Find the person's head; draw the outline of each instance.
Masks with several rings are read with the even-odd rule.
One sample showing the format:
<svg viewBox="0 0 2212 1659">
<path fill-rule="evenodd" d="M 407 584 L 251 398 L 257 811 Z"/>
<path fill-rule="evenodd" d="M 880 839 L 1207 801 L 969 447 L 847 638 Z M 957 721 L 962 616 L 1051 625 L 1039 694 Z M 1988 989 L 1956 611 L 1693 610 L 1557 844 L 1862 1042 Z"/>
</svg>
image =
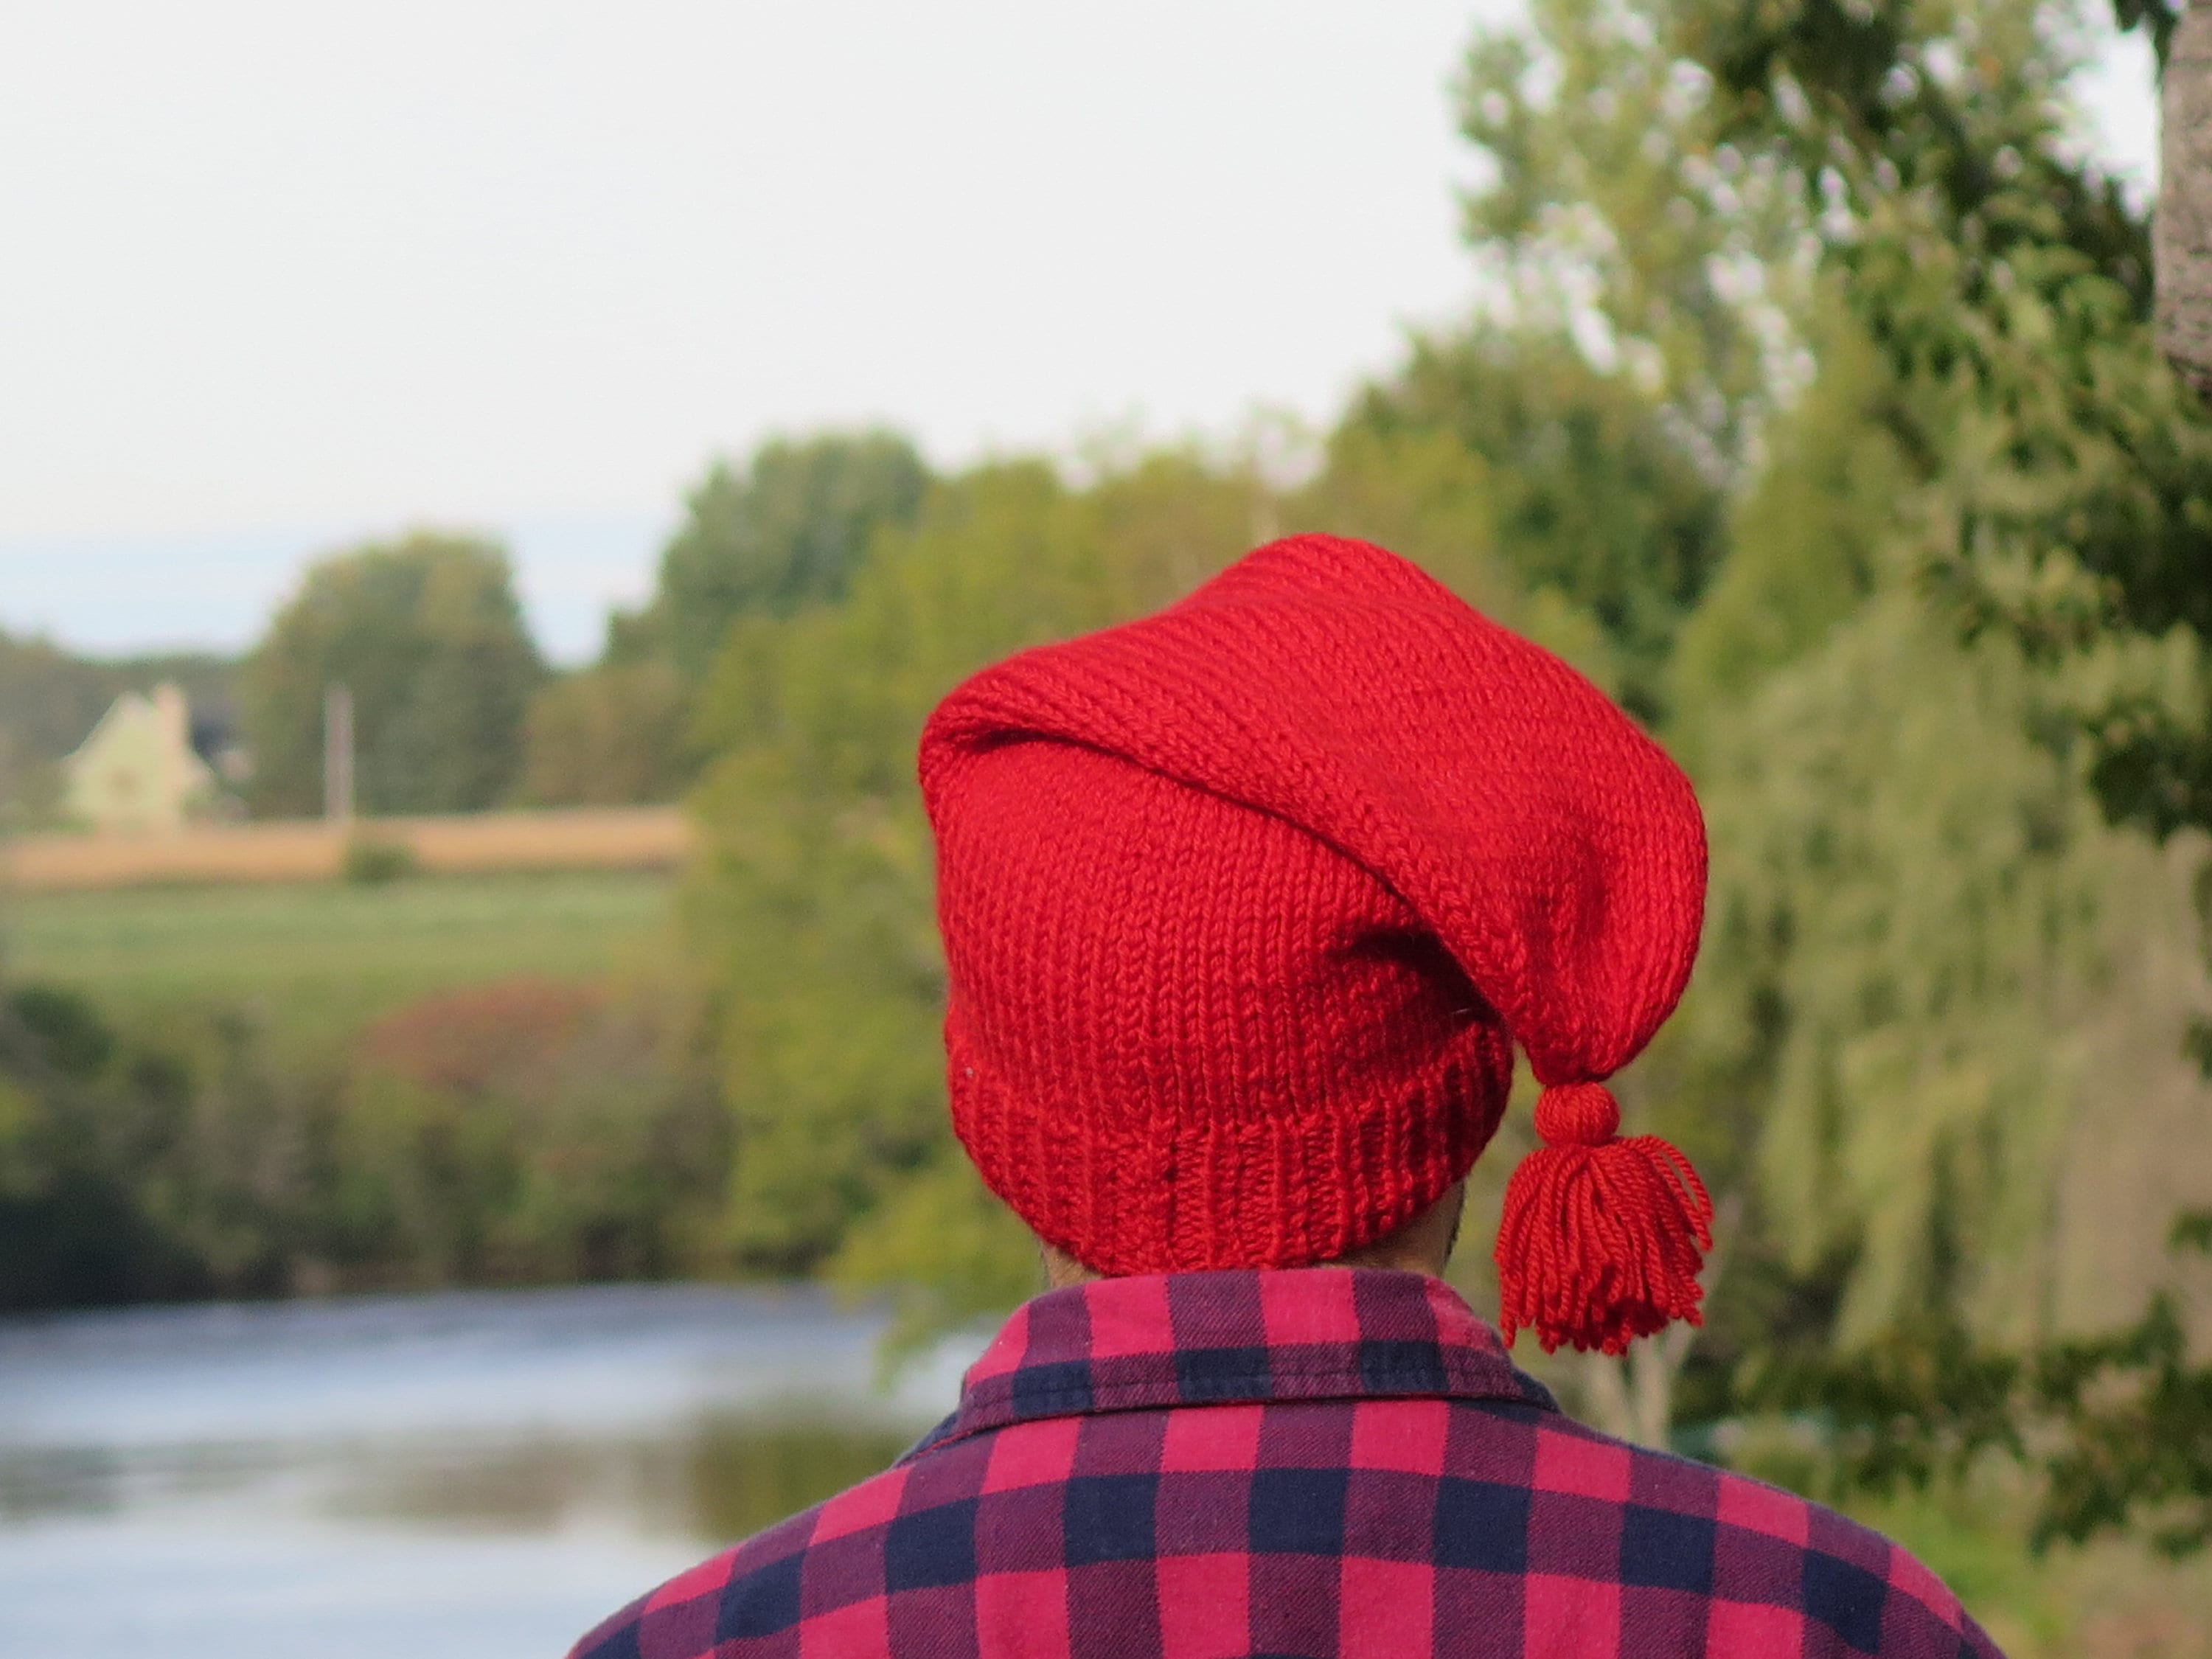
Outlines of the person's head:
<svg viewBox="0 0 2212 1659">
<path fill-rule="evenodd" d="M 1401 559 L 1364 544 L 1307 536 L 1260 549 L 1169 611 L 1115 629 L 1024 653 L 978 674 L 940 704 L 922 738 L 921 776 L 938 843 L 939 912 L 951 982 L 945 1030 L 954 1127 L 987 1182 L 1073 1269 L 1106 1274 L 1347 1262 L 1441 1216 L 1448 1240 L 1462 1181 L 1504 1113 L 1517 1040 L 1547 1088 L 1537 1121 L 1549 1147 L 1516 1174 L 1499 1256 L 1507 1320 L 1555 1340 L 1609 1346 L 1694 1310 L 1703 1194 L 1672 1149 L 1619 1140 L 1605 1078 L 1638 1053 L 1678 999 L 1695 952 L 1705 876 L 1703 830 L 1686 780 L 1632 721 L 1565 664 L 1487 621 Z"/>
</svg>

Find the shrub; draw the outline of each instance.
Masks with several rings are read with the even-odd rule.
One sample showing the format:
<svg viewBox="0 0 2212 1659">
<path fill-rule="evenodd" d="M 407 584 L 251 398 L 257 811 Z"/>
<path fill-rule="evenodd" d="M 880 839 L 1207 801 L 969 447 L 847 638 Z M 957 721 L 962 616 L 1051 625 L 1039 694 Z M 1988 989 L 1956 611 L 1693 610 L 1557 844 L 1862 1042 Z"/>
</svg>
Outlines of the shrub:
<svg viewBox="0 0 2212 1659">
<path fill-rule="evenodd" d="M 357 836 L 346 845 L 342 865 L 342 878 L 350 884 L 380 885 L 415 874 L 419 865 L 412 848 L 403 842 L 385 837 Z"/>
</svg>

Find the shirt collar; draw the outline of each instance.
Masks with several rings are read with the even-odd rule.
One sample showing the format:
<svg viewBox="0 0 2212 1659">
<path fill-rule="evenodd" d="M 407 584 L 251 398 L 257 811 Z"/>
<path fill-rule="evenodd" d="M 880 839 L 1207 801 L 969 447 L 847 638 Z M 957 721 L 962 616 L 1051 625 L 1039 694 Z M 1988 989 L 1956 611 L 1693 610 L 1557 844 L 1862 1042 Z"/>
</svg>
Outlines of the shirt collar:
<svg viewBox="0 0 2212 1659">
<path fill-rule="evenodd" d="M 1505 1401 L 1556 1410 L 1547 1390 L 1511 1365 L 1499 1336 L 1443 1281 L 1415 1273 L 1327 1267 L 1291 1270 L 1237 1270 L 1105 1279 L 1050 1291 L 1018 1309 L 965 1376 L 959 1408 L 925 1445 L 1037 1418 L 1209 1404 L 1424 1396 Z"/>
</svg>

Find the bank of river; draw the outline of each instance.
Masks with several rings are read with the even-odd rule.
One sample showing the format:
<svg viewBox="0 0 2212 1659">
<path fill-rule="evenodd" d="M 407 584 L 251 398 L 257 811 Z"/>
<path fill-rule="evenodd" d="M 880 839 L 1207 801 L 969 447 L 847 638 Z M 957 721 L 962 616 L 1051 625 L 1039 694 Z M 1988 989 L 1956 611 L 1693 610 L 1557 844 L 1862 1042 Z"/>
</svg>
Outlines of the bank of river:
<svg viewBox="0 0 2212 1659">
<path fill-rule="evenodd" d="M 0 1653 L 253 1659 L 555 1659 L 585 1626 L 662 1576 L 882 1466 L 951 1404 L 967 1351 L 950 1346 L 884 1392 L 874 1385 L 878 1315 L 841 1309 L 812 1290 L 624 1286 L 110 1312 L 0 1323 Z"/>
</svg>

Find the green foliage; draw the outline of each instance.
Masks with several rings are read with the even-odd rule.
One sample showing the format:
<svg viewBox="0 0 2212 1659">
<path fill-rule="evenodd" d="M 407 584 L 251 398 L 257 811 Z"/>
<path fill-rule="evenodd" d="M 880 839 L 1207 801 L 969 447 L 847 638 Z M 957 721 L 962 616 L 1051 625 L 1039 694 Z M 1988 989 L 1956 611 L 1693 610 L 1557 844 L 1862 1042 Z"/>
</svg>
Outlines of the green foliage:
<svg viewBox="0 0 2212 1659">
<path fill-rule="evenodd" d="M 1788 179 L 1764 159 L 1717 142 L 1710 78 L 1671 46 L 1686 15 L 1699 9 L 1682 0 L 1534 0 L 1523 23 L 1479 32 L 1468 53 L 1457 100 L 1462 131 L 1489 164 L 1488 178 L 1466 199 L 1466 229 L 1480 258 L 1504 281 L 1507 313 L 1522 331 L 1572 332 L 1595 361 L 1623 373 L 1665 415 L 1674 439 L 1715 479 L 1735 475 L 1773 395 L 1805 263 L 1806 214 Z"/>
<path fill-rule="evenodd" d="M 1817 647 L 1869 599 L 1895 562 L 1890 550 L 1899 535 L 1901 505 L 1919 477 L 1892 426 L 1892 412 L 1903 391 L 1833 292 L 1825 292 L 1806 329 L 1819 348 L 1818 371 L 1796 402 L 1770 422 L 1765 434 L 1766 459 L 1731 501 L 1727 558 L 1681 634 L 1672 672 L 1676 705 L 1693 712 L 1669 733 L 1695 755 L 1699 724 L 1720 717 L 1772 672 Z"/>
<path fill-rule="evenodd" d="M 1704 964 L 1684 1010 L 1621 1087 L 1630 1110 L 1689 1145 L 1743 1211 L 1679 1398 L 1694 1416 L 1742 1412 L 1785 1375 L 1824 1379 L 1796 1402 L 1827 1413 L 1859 1477 L 1942 1480 L 1996 1448 L 2026 1449 L 2047 1499 L 2044 1535 L 2069 1538 L 2173 1508 L 2193 1528 L 2193 1449 L 2211 1416 L 2157 1307 L 2138 1326 L 2080 1340 L 2053 1316 L 2064 1163 L 2078 1124 L 2141 1110 L 2100 1068 L 2174 1036 L 2155 1012 L 2115 1007 L 2124 963 L 2172 945 L 2151 855 L 2100 819 L 2164 835 L 2212 825 L 2212 568 L 2206 417 L 2157 360 L 2148 331 L 2149 251 L 2142 222 L 2064 139 L 2061 90 L 2080 36 L 2026 0 L 1730 9 L 1698 0 L 1540 0 L 1522 27 L 1478 36 L 1462 90 L 1462 124 L 1492 168 L 1468 202 L 1470 236 L 1504 288 L 1500 321 L 1452 346 L 1555 336 L 1570 372 L 1531 383 L 1650 412 L 1609 428 L 1605 459 L 1646 456 L 1640 489 L 1558 489 L 1572 507 L 1602 503 L 1561 540 L 1583 586 L 1496 533 L 1523 580 L 1573 593 L 1604 619 L 1633 706 L 1661 713 L 1706 803 L 1716 864 Z M 1509 496 L 1559 453 L 1480 435 L 1514 400 L 1470 377 L 1436 399 Z M 1656 526 L 1696 517 L 1618 505 L 1694 501 L 1663 484 L 1681 457 L 1723 520 L 1711 556 L 1673 584 Z M 1622 570 L 1656 609 L 1635 624 L 1589 576 Z M 2121 4 L 2118 21 L 2163 34 L 2170 10 Z"/>
<path fill-rule="evenodd" d="M 2148 228 L 2112 180 L 2098 177 L 2064 143 L 2058 87 L 2073 62 L 2035 8 L 2015 1 L 1955 8 L 1850 7 L 1818 0 L 1771 12 L 1685 7 L 1678 39 L 1714 81 L 1719 132 L 1792 176 L 1820 210 L 1834 263 L 1870 336 L 1913 392 L 1898 404 L 1899 431 L 1930 479 L 1922 554 L 1968 631 L 2001 625 L 2046 667 L 2091 747 L 2091 781 L 2110 817 L 2162 837 L 2184 826 L 2212 826 L 2212 676 L 2203 663 L 2212 629 L 2212 419 L 2158 357 L 2148 324 L 2151 279 Z M 2172 10 L 2120 1 L 2121 26 L 2148 26 L 2162 54 Z"/>
<path fill-rule="evenodd" d="M 252 807 L 263 815 L 312 815 L 323 806 L 324 706 L 327 687 L 345 685 L 353 696 L 357 808 L 371 814 L 483 810 L 504 799 L 519 780 L 525 712 L 545 672 L 522 619 L 506 553 L 483 540 L 424 532 L 328 559 L 312 568 L 246 665 L 243 679 L 244 728 L 253 755 Z"/>
<path fill-rule="evenodd" d="M 1940 6 L 1802 0 L 1764 9 L 1683 4 L 1670 31 L 1672 46 L 1711 82 L 1710 129 L 1719 143 L 1792 184 L 1814 215 L 1828 245 L 1862 275 L 1881 270 L 1899 216 L 1931 218 L 1966 284 L 1955 295 L 1969 307 L 2002 299 L 2009 285 L 2002 273 L 2013 256 L 2063 246 L 2074 269 L 2093 268 L 2121 286 L 2139 313 L 2147 313 L 2151 275 L 2146 229 L 2114 180 L 2100 177 L 2063 142 L 2063 82 L 2075 65 L 2064 30 L 2030 0 L 1957 0 Z M 1862 297 L 1878 313 L 1885 298 L 1869 288 Z"/>
<path fill-rule="evenodd" d="M 1520 488 L 1472 448 L 1447 424 L 1354 417 L 1330 434 L 1322 471 L 1285 504 L 1285 517 L 1304 530 L 1354 536 L 1382 544 L 1410 559 L 1485 613 L 1557 652 L 1611 693 L 1620 695 L 1625 676 L 1622 653 L 1600 618 L 1556 585 L 1529 586 L 1498 543 L 1518 526 L 1504 524 L 1501 500 L 1520 498 Z M 1370 389 L 1365 407 L 1370 415 L 1385 399 L 1406 395 L 1408 386 Z"/>
<path fill-rule="evenodd" d="M 207 1294 L 222 1284 L 204 1251 L 182 1237 L 161 1210 L 178 1202 L 160 1179 L 185 1160 L 198 1108 L 190 1079 L 172 1054 L 123 1040 L 81 996 L 47 988 L 27 985 L 0 997 L 0 1308 L 31 1309 Z M 256 1262 L 235 1263 L 250 1288 Z"/>
<path fill-rule="evenodd" d="M 2038 1552 L 2111 1532 L 2141 1531 L 2166 1555 L 2195 1554 L 2212 1540 L 2212 1367 L 2195 1363 L 2174 1299 L 2159 1293 L 2133 1323 L 2094 1337 L 2054 1340 L 2026 1348 L 1990 1349 L 1940 1316 L 1893 1332 L 1875 1344 L 1836 1356 L 1803 1356 L 1765 1368 L 1752 1383 L 1748 1397 L 1769 1407 L 1819 1414 L 1830 1476 L 1847 1489 L 1887 1492 L 1961 1480 L 1990 1453 L 2026 1464 L 2037 1479 L 2029 1541 Z M 2174 1227 L 2175 1248 L 2202 1251 L 2209 1230 L 2203 1212 L 2191 1212 Z"/>
<path fill-rule="evenodd" d="M 1966 630 L 2002 627 L 2044 667 L 2091 745 L 2091 782 L 2110 817 L 2161 838 L 2185 826 L 2212 827 L 2212 420 L 2160 361 L 2131 296 L 2070 246 L 2027 246 L 2013 254 L 2001 293 L 1980 295 L 1955 251 L 1930 247 L 1925 227 L 1904 224 L 1868 256 L 1882 258 L 1877 322 L 1893 352 L 1933 356 L 1954 365 L 1929 413 L 1952 436 L 1948 471 L 1932 494 L 1926 560 Z"/>
<path fill-rule="evenodd" d="M 713 1265 L 705 1222 L 719 1204 L 727 1126 L 677 1018 L 590 988 L 509 982 L 402 1009 L 370 1030 L 356 1056 L 282 1062 L 248 1019 L 223 1008 L 123 1031 L 76 994 L 28 985 L 0 1002 L 0 1310 L 343 1288 L 653 1277 Z"/>
<path fill-rule="evenodd" d="M 521 797 L 526 804 L 547 805 L 607 805 L 673 800 L 690 775 L 693 757 L 684 741 L 690 716 L 685 689 L 672 664 L 657 659 L 604 665 L 562 677 L 542 689 L 531 703 L 526 721 Z"/>
<path fill-rule="evenodd" d="M 1524 310 L 1551 293 L 1584 317 L 1726 463 L 1788 389 L 1787 345 L 1812 325 L 1824 375 L 1834 333 L 1802 301 L 1809 250 L 1830 268 L 1896 377 L 1881 415 L 1914 484 L 1932 485 L 1920 539 L 1971 629 L 2002 623 L 2045 659 L 2069 659 L 2065 685 L 2094 750 L 2092 781 L 2112 816 L 2160 833 L 2212 820 L 2212 690 L 2197 662 L 2207 629 L 2206 419 L 2155 360 L 2147 325 L 2151 277 L 2146 228 L 2112 180 L 2097 176 L 2064 141 L 2060 88 L 2074 65 L 2069 35 L 2026 0 L 1915 7 L 1815 0 L 1766 9 L 1548 0 L 1523 29 L 1479 38 L 1462 91 L 1462 124 L 1496 169 L 1469 204 L 1470 230 L 1505 270 Z M 2148 26 L 2162 50 L 2173 13 L 2122 1 L 2119 24 Z M 1780 595 L 1748 571 L 1730 580 L 1739 595 Z M 1736 634 L 1758 623 L 1755 606 L 1738 601 Z"/>
<path fill-rule="evenodd" d="M 1994 642 L 1966 653 L 1904 592 L 1892 591 L 1833 632 L 1826 645 L 1763 683 L 1749 706 L 1709 739 L 1705 800 L 1717 854 L 1709 995 L 1743 1010 L 1737 1042 L 1769 1045 L 1761 1180 L 1773 1216 L 1802 1266 L 1847 1243 L 1858 1251 L 1839 1329 L 1863 1337 L 1911 1312 L 1962 1307 L 2033 1328 L 2039 1298 L 2014 1273 L 2033 1261 L 2058 1146 L 2077 1097 L 2079 1062 L 2060 1034 L 2096 989 L 2098 895 L 2118 856 L 2066 763 L 2031 739 L 2027 676 L 2016 656 Z M 1754 1011 L 1765 1003 L 1788 1010 L 1778 1029 L 1760 1030 Z"/>
<path fill-rule="evenodd" d="M 1663 713 L 1666 667 L 1676 634 L 1722 559 L 1723 498 L 1668 428 L 1661 405 L 1624 374 L 1596 371 L 1563 335 L 1509 334 L 1481 327 L 1462 338 L 1419 342 L 1400 374 L 1364 393 L 1332 442 L 1331 477 L 1356 478 L 1378 446 L 1397 462 L 1364 493 L 1401 498 L 1378 519 L 1395 528 L 1413 501 L 1433 500 L 1439 447 L 1448 443 L 1462 452 L 1452 550 L 1437 550 L 1447 561 L 1485 554 L 1492 605 L 1533 615 L 1568 611 L 1595 620 L 1613 671 L 1598 674 L 1648 721 Z"/>
<path fill-rule="evenodd" d="M 1911 1320 L 1949 1319 L 2018 1342 L 2045 1328 L 2037 1273 L 2065 1126 L 2094 1099 L 2080 1037 L 2114 953 L 2142 948 L 2103 924 L 2144 867 L 2138 852 L 2100 830 L 2086 806 L 2162 836 L 2212 814 L 2212 697 L 2201 651 L 2212 577 L 2201 520 L 2205 428 L 2150 349 L 2145 227 L 2062 140 L 2068 37 L 2025 3 L 1842 9 L 1820 1 L 1755 13 L 1683 4 L 1662 40 L 1708 81 L 1711 142 L 1800 194 L 1826 267 L 1799 327 L 1818 364 L 1810 390 L 1772 428 L 1765 473 L 1739 498 L 1730 565 L 1683 639 L 1676 695 L 1706 709 L 1687 746 L 1715 785 L 1717 960 L 1725 975 L 1700 997 L 1735 1011 L 1737 1052 L 1768 1051 L 1764 1205 L 1798 1263 L 1847 1254 L 1838 1334 L 1863 1340 Z"/>
<path fill-rule="evenodd" d="M 717 1204 L 727 1162 L 726 1121 L 691 1047 L 680 999 L 672 1020 L 665 992 L 624 1000 L 596 988 L 522 977 L 441 994 L 395 1012 L 362 1035 L 335 1152 L 343 1176 L 333 1249 L 341 1265 L 424 1285 L 654 1278 L 712 1261 L 703 1231 Z"/>
<path fill-rule="evenodd" d="M 342 862 L 342 878 L 349 884 L 366 886 L 382 885 L 416 872 L 417 864 L 411 848 L 404 842 L 370 836 L 357 836 L 347 843 Z"/>
<path fill-rule="evenodd" d="M 992 1196 L 965 1158 L 947 1151 L 889 1191 L 879 1210 L 848 1236 L 830 1265 L 835 1281 L 860 1290 L 894 1289 L 899 1295 L 884 1358 L 896 1364 L 944 1333 L 995 1319 L 1042 1289 L 1042 1265 L 1036 1241 L 1011 1211 Z"/>
<path fill-rule="evenodd" d="M 2037 1541 L 2081 1540 L 2100 1531 L 2143 1524 L 2154 1547 L 2176 1557 L 2201 1551 L 2212 1538 L 2212 1369 L 2190 1364 L 2186 1333 L 2172 1301 L 2160 1297 L 2136 1326 L 2112 1335 L 2058 1345 L 2041 1356 L 2032 1379 L 2036 1395 L 2030 1407 L 2056 1419 L 2057 1455 L 2048 1462 L 2049 1494 L 2037 1527 Z"/>
<path fill-rule="evenodd" d="M 0 1309 L 455 1283 L 526 1283 L 705 1272 L 721 1265 L 711 1230 L 728 1163 L 727 1126 L 682 987 L 611 972 L 653 935 L 669 893 L 665 878 L 572 876 L 414 880 L 368 890 L 336 884 L 31 896 L 11 902 L 11 969 L 72 977 L 76 987 L 21 978 L 0 1002 Z"/>
<path fill-rule="evenodd" d="M 2092 313 L 2023 318 L 2052 336 L 2007 366 L 2022 372 L 2006 396 L 2021 412 L 2002 423 L 1966 414 L 1975 465 L 1956 489 L 1954 528 L 1934 559 L 1969 629 L 2001 625 L 2023 642 L 2045 668 L 2092 746 L 2091 781 L 2112 818 L 2162 838 L 2185 827 L 2212 828 L 2212 425 L 2130 326 L 2124 339 L 2076 344 L 2063 337 L 2098 325 Z"/>
<path fill-rule="evenodd" d="M 695 684 L 710 667 L 732 620 L 749 612 L 781 616 L 841 594 L 879 528 L 911 524 L 921 503 L 929 475 L 907 441 L 886 431 L 772 441 L 757 451 L 743 471 L 718 460 L 688 499 L 686 520 L 663 553 L 658 587 L 650 606 L 638 617 L 617 618 L 610 634 L 609 659 L 618 663 L 662 656 Z"/>
</svg>

